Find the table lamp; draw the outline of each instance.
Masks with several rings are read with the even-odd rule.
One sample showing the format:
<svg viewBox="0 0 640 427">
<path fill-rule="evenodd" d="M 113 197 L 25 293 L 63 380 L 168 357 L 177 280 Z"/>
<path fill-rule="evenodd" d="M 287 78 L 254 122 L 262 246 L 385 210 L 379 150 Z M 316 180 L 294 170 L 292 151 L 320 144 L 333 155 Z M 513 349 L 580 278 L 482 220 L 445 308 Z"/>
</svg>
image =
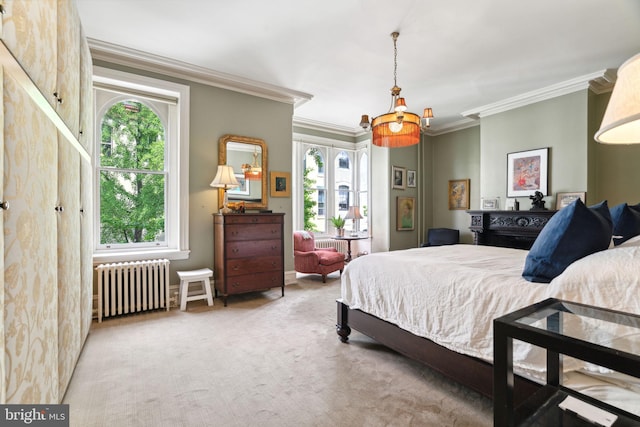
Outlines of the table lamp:
<svg viewBox="0 0 640 427">
<path fill-rule="evenodd" d="M 360 215 L 359 207 L 357 206 L 350 206 L 347 213 L 345 217 L 345 219 L 352 219 L 353 223 L 352 229 L 351 236 L 357 236 L 357 229 L 356 225 L 357 223 L 356 221 L 363 218 L 361 214 Z"/>
<path fill-rule="evenodd" d="M 224 198 L 223 207 L 218 211 L 222 214 L 230 213 L 232 211 L 228 207 L 228 201 L 227 190 L 234 188 L 239 187 L 240 183 L 236 180 L 234 171 L 232 166 L 226 165 L 219 165 L 217 171 L 216 175 L 214 179 L 210 185 L 211 187 L 220 188 L 224 191 Z"/>
</svg>

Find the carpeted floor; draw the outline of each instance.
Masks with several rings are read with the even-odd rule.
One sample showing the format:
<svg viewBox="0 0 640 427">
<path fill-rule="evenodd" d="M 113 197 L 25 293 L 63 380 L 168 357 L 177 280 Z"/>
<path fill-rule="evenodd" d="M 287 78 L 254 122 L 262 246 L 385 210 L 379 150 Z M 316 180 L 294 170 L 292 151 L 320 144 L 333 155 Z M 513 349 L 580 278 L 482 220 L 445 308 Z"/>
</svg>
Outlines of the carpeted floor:
<svg viewBox="0 0 640 427">
<path fill-rule="evenodd" d="M 354 331 L 348 344 L 340 343 L 335 331 L 336 301 L 340 293 L 340 280 L 334 272 L 324 285 L 319 276 L 299 275 L 297 284 L 285 286 L 285 298 L 280 298 L 280 289 L 231 297 L 226 308 L 218 298 L 212 308 L 203 301 L 190 302 L 185 313 L 177 309 L 106 320 L 101 324 L 94 323 L 63 403 L 70 404 L 71 426 L 262 426 L 492 426 L 492 401 L 458 385 L 410 360 L 377 344 L 366 336 Z"/>
</svg>

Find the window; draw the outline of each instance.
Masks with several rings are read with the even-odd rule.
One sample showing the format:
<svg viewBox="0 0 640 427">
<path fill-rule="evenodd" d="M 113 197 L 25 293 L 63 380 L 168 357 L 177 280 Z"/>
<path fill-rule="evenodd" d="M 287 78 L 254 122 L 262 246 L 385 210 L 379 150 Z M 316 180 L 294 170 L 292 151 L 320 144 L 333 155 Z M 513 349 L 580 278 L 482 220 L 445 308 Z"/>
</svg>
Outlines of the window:
<svg viewBox="0 0 640 427">
<path fill-rule="evenodd" d="M 121 72 L 95 67 L 94 83 L 96 135 L 94 200 L 95 206 L 95 262 L 128 260 L 161 257 L 172 259 L 185 259 L 188 254 L 188 120 L 189 87 Z"/>
<path fill-rule="evenodd" d="M 350 206 L 357 205 L 364 218 L 356 222 L 347 220 L 345 228 L 351 231 L 353 226 L 359 231 L 366 231 L 368 227 L 368 152 L 367 143 L 353 144 L 304 135 L 299 137 L 307 141 L 294 143 L 294 179 L 297 187 L 302 190 L 294 194 L 294 229 L 312 230 L 318 235 L 331 233 L 330 218 L 339 215 L 345 218 Z"/>
</svg>

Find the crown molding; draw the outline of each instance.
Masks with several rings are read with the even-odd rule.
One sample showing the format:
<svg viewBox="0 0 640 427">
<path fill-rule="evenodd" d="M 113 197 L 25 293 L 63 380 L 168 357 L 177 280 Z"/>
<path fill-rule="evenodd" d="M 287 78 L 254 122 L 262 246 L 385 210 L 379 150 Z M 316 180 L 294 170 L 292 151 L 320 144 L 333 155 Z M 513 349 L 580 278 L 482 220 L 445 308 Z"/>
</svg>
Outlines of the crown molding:
<svg viewBox="0 0 640 427">
<path fill-rule="evenodd" d="M 481 125 L 478 120 L 470 118 L 463 118 L 454 122 L 447 123 L 441 126 L 432 126 L 430 130 L 425 133 L 429 136 L 436 136 L 469 128 Z"/>
<path fill-rule="evenodd" d="M 306 93 L 221 72 L 168 58 L 90 38 L 87 38 L 93 60 L 104 61 L 170 76 L 246 94 L 281 102 L 293 104 L 296 108 L 312 99 L 313 95 Z"/>
<path fill-rule="evenodd" d="M 321 131 L 355 138 L 363 133 L 361 128 L 354 128 L 345 126 L 337 125 L 305 118 L 293 116 L 293 126 L 317 131 Z"/>
<path fill-rule="evenodd" d="M 581 90 L 588 89 L 592 90 L 597 93 L 603 93 L 611 90 L 615 82 L 615 71 L 608 69 L 585 75 L 540 89 L 519 95 L 500 101 L 475 108 L 462 112 L 462 116 L 474 119 L 485 117 L 553 98 Z"/>
</svg>

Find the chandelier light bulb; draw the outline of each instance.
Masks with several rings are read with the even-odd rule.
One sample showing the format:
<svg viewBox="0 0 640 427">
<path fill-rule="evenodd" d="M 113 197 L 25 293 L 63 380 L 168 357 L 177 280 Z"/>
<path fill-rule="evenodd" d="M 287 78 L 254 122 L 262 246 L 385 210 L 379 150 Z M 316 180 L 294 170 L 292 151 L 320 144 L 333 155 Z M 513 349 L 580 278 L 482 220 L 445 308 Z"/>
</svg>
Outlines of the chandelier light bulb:
<svg viewBox="0 0 640 427">
<path fill-rule="evenodd" d="M 397 133 L 401 131 L 403 127 L 403 125 L 402 121 L 399 122 L 395 121 L 397 122 L 393 122 L 389 123 L 389 128 L 393 133 Z"/>
</svg>

